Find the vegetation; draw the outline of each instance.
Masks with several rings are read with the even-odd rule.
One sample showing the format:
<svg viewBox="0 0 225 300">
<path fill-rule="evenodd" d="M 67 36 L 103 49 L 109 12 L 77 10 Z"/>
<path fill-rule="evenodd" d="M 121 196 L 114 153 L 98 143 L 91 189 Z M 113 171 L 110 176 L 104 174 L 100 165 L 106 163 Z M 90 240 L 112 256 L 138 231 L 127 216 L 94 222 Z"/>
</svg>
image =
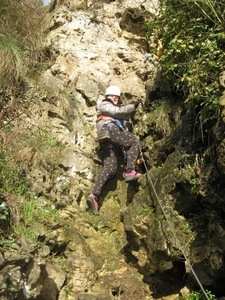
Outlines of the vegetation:
<svg viewBox="0 0 225 300">
<path fill-rule="evenodd" d="M 188 293 L 187 297 L 183 298 L 183 297 L 180 299 L 185 300 L 205 300 L 206 298 L 202 291 L 198 292 L 194 291 Z M 211 291 L 206 290 L 206 293 L 209 300 L 215 300 L 217 299 L 215 295 L 210 292 Z"/>
<path fill-rule="evenodd" d="M 2 128 L 2 120 L 17 115 L 26 103 L 23 96 L 27 81 L 27 78 L 35 73 L 38 65 L 46 58 L 43 50 L 43 46 L 45 22 L 45 11 L 42 5 L 42 1 L 37 1 L 25 0 L 21 1 L 7 0 L 2 0 L 0 8 L 0 90 L 0 104 L 1 108 L 0 119 L 0 124 Z"/>
<path fill-rule="evenodd" d="M 60 152 L 61 147 L 48 131 L 40 128 L 34 125 L 23 127 L 23 116 L 29 116 L 31 109 L 31 98 L 34 102 L 36 97 L 30 88 L 31 79 L 37 77 L 38 72 L 42 70 L 46 62 L 47 57 L 43 50 L 43 43 L 45 39 L 46 16 L 46 8 L 43 7 L 42 0 L 38 1 L 26 0 L 21 1 L 7 0 L 2 0 L 0 8 L 0 104 L 1 108 L 0 117 L 0 136 L 1 140 L 0 157 L 0 216 L 2 233 L 7 234 L 9 228 L 14 230 L 14 234 L 18 237 L 22 235 L 31 238 L 37 239 L 37 228 L 53 226 L 58 217 L 58 212 L 46 203 L 42 205 L 39 200 L 30 190 L 31 181 L 26 178 L 29 172 L 29 168 L 35 158 L 36 162 L 46 164 L 50 170 Z M 2 234 L 0 243 L 3 245 L 7 244 Z M 66 185 L 62 187 L 66 190 Z"/>
<path fill-rule="evenodd" d="M 59 213 L 47 200 L 37 196 L 32 191 L 32 183 L 27 175 L 31 172 L 30 167 L 34 162 L 48 166 L 49 173 L 54 177 L 52 172 L 62 149 L 61 145 L 57 143 L 55 139 L 46 131 L 37 130 L 36 126 L 27 128 L 27 132 L 24 128 L 14 128 L 7 132 L 6 127 L 4 133 L 4 141 L 0 149 L 0 218 L 1 222 L 0 225 L 6 235 L 9 233 L 16 234 L 17 237 L 21 236 L 25 236 L 29 238 L 36 239 L 40 228 L 44 227 L 47 232 L 53 226 L 58 219 Z M 61 191 L 65 191 L 69 186 L 69 182 L 65 179 L 60 182 Z M 0 240 L 1 243 L 5 243 L 4 240 Z M 2 239 L 5 239 L 2 234 Z"/>
<path fill-rule="evenodd" d="M 151 206 L 148 206 L 148 205 L 144 203 L 141 208 L 141 213 L 145 213 L 151 215 L 149 216 L 153 215 L 154 211 L 155 213 L 155 208 Z"/>
<path fill-rule="evenodd" d="M 37 241 L 39 234 L 44 232 L 45 234 L 50 233 L 53 227 L 58 223 L 60 218 L 60 214 L 58 210 L 54 206 L 47 203 L 47 199 L 40 197 L 30 196 L 29 200 L 28 197 L 19 203 L 17 201 L 17 205 L 19 209 L 20 220 L 21 222 L 14 225 L 14 237 L 20 237 L 22 236 L 27 238 L 32 239 Z"/>
<path fill-rule="evenodd" d="M 225 5 L 224 1 L 220 1 L 206 0 L 208 1 L 192 0 L 187 1 L 179 0 L 160 0 L 160 14 L 154 22 L 146 22 L 147 34 L 147 41 L 154 35 L 154 40 L 160 47 L 157 52 L 162 70 L 162 75 L 169 84 L 172 91 L 176 93 L 184 102 L 187 109 L 196 111 L 197 117 L 203 125 L 213 120 L 214 124 L 218 116 L 217 111 L 217 105 L 220 95 L 220 91 L 218 83 L 218 77 L 220 73 L 224 69 L 225 47 Z"/>
<path fill-rule="evenodd" d="M 221 95 L 219 83 L 219 74 L 224 71 L 225 51 L 225 2 L 221 0 L 186 0 L 159 0 L 160 11 L 155 20 L 146 22 L 146 38 L 150 45 L 158 45 L 157 52 L 153 46 L 149 51 L 158 56 L 163 81 L 165 81 L 166 93 L 170 88 L 171 94 L 164 93 L 164 98 L 169 104 L 171 99 L 179 99 L 179 104 L 183 105 L 185 113 L 193 112 L 194 116 L 194 128 L 199 128 L 193 131 L 193 142 L 198 130 L 202 144 L 205 142 L 203 153 L 203 157 L 210 156 L 213 143 L 209 136 L 212 128 L 216 126 L 218 122 L 218 101 Z M 194 170 L 190 180 L 191 189 L 191 193 L 197 194 L 200 181 L 199 176 L 200 170 Z M 202 292 L 193 292 L 188 293 L 184 300 L 201 300 L 206 299 Z M 181 230 L 186 234 L 190 234 L 190 226 L 187 222 Z M 210 291 L 206 291 L 209 299 L 217 299 Z M 195 151 L 203 151 L 199 149 Z"/>
</svg>

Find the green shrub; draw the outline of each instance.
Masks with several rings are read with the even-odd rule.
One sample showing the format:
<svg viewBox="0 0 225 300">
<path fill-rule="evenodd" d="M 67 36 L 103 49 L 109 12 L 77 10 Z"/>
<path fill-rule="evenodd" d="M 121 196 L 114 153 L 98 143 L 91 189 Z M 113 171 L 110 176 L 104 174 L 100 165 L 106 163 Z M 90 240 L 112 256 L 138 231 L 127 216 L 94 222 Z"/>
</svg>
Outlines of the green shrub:
<svg viewBox="0 0 225 300">
<path fill-rule="evenodd" d="M 203 295 L 203 291 L 198 292 L 194 291 L 192 291 L 188 293 L 187 297 L 183 298 L 182 296 L 181 300 L 205 300 L 206 298 L 204 294 Z M 206 290 L 206 293 L 209 300 L 215 300 L 217 299 L 215 295 L 210 292 L 212 291 Z"/>
<path fill-rule="evenodd" d="M 14 225 L 14 234 L 18 237 L 23 236 L 30 239 L 36 240 L 41 232 L 46 234 L 51 231 L 54 226 L 58 223 L 60 215 L 58 210 L 52 205 L 48 204 L 47 200 L 42 197 L 39 198 L 34 196 L 28 197 L 21 202 L 17 203 L 19 211 L 21 221 Z"/>
<path fill-rule="evenodd" d="M 201 119 L 201 125 L 217 117 L 217 112 L 216 108 L 220 95 L 220 91 L 218 83 L 218 77 L 220 73 L 224 68 L 225 48 L 225 17 L 224 13 L 225 5 L 223 1 L 215 1 L 209 0 L 205 1 L 191 0 L 187 1 L 179 0 L 160 0 L 160 6 L 161 8 L 159 17 L 154 21 L 146 22 L 147 34 L 147 39 L 154 35 L 156 43 L 161 42 L 163 46 L 163 52 L 159 59 L 162 70 L 162 75 L 168 82 L 172 90 L 182 98 L 186 107 L 198 111 L 198 118 Z"/>
<path fill-rule="evenodd" d="M 4 195 L 8 195 L 12 193 L 21 196 L 26 192 L 30 184 L 22 170 L 19 166 L 18 164 L 12 165 L 11 165 L 4 159 L 0 161 L 0 193 Z"/>
</svg>

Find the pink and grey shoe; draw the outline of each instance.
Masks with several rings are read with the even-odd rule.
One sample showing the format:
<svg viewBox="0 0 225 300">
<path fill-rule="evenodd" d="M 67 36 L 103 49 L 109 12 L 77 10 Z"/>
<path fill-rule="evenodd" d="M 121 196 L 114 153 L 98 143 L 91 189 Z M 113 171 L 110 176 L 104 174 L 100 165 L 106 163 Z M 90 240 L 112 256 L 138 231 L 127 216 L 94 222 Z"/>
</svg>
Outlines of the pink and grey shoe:
<svg viewBox="0 0 225 300">
<path fill-rule="evenodd" d="M 129 173 L 124 173 L 123 175 L 125 182 L 135 181 L 139 179 L 138 178 L 143 174 L 137 172 L 134 170 L 133 170 Z"/>
<path fill-rule="evenodd" d="M 94 214 L 98 214 L 98 202 L 97 202 L 93 193 L 91 193 L 87 200 L 88 201 L 86 201 L 90 211 L 91 212 Z"/>
</svg>

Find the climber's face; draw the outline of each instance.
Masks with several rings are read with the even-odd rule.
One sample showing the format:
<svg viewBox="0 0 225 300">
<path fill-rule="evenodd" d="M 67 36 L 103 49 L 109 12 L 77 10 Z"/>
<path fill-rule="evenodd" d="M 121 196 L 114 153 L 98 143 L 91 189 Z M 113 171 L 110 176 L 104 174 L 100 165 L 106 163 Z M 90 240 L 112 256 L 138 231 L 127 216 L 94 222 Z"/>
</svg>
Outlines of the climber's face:
<svg viewBox="0 0 225 300">
<path fill-rule="evenodd" d="M 114 105 L 118 105 L 119 103 L 119 101 L 120 97 L 115 95 L 108 95 L 107 98 L 108 98 L 112 101 Z"/>
</svg>

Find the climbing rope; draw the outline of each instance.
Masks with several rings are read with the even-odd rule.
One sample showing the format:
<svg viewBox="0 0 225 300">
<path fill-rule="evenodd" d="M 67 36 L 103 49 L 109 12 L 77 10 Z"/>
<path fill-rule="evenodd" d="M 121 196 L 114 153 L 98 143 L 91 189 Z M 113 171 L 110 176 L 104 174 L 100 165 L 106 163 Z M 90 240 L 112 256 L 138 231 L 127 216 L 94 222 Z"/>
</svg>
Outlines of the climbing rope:
<svg viewBox="0 0 225 300">
<path fill-rule="evenodd" d="M 165 218 L 173 235 L 175 241 L 178 247 L 186 261 L 186 262 L 193 274 L 203 293 L 207 300 L 210 300 L 206 292 L 206 291 L 202 285 L 190 262 L 181 245 L 179 240 L 176 235 L 172 225 L 166 213 L 160 200 L 156 191 L 153 183 L 150 176 L 144 159 L 140 144 L 140 141 L 139 144 L 140 155 L 142 159 L 144 167 L 146 172 L 147 178 L 147 179 L 150 189 L 151 187 L 159 204 Z"/>
</svg>

